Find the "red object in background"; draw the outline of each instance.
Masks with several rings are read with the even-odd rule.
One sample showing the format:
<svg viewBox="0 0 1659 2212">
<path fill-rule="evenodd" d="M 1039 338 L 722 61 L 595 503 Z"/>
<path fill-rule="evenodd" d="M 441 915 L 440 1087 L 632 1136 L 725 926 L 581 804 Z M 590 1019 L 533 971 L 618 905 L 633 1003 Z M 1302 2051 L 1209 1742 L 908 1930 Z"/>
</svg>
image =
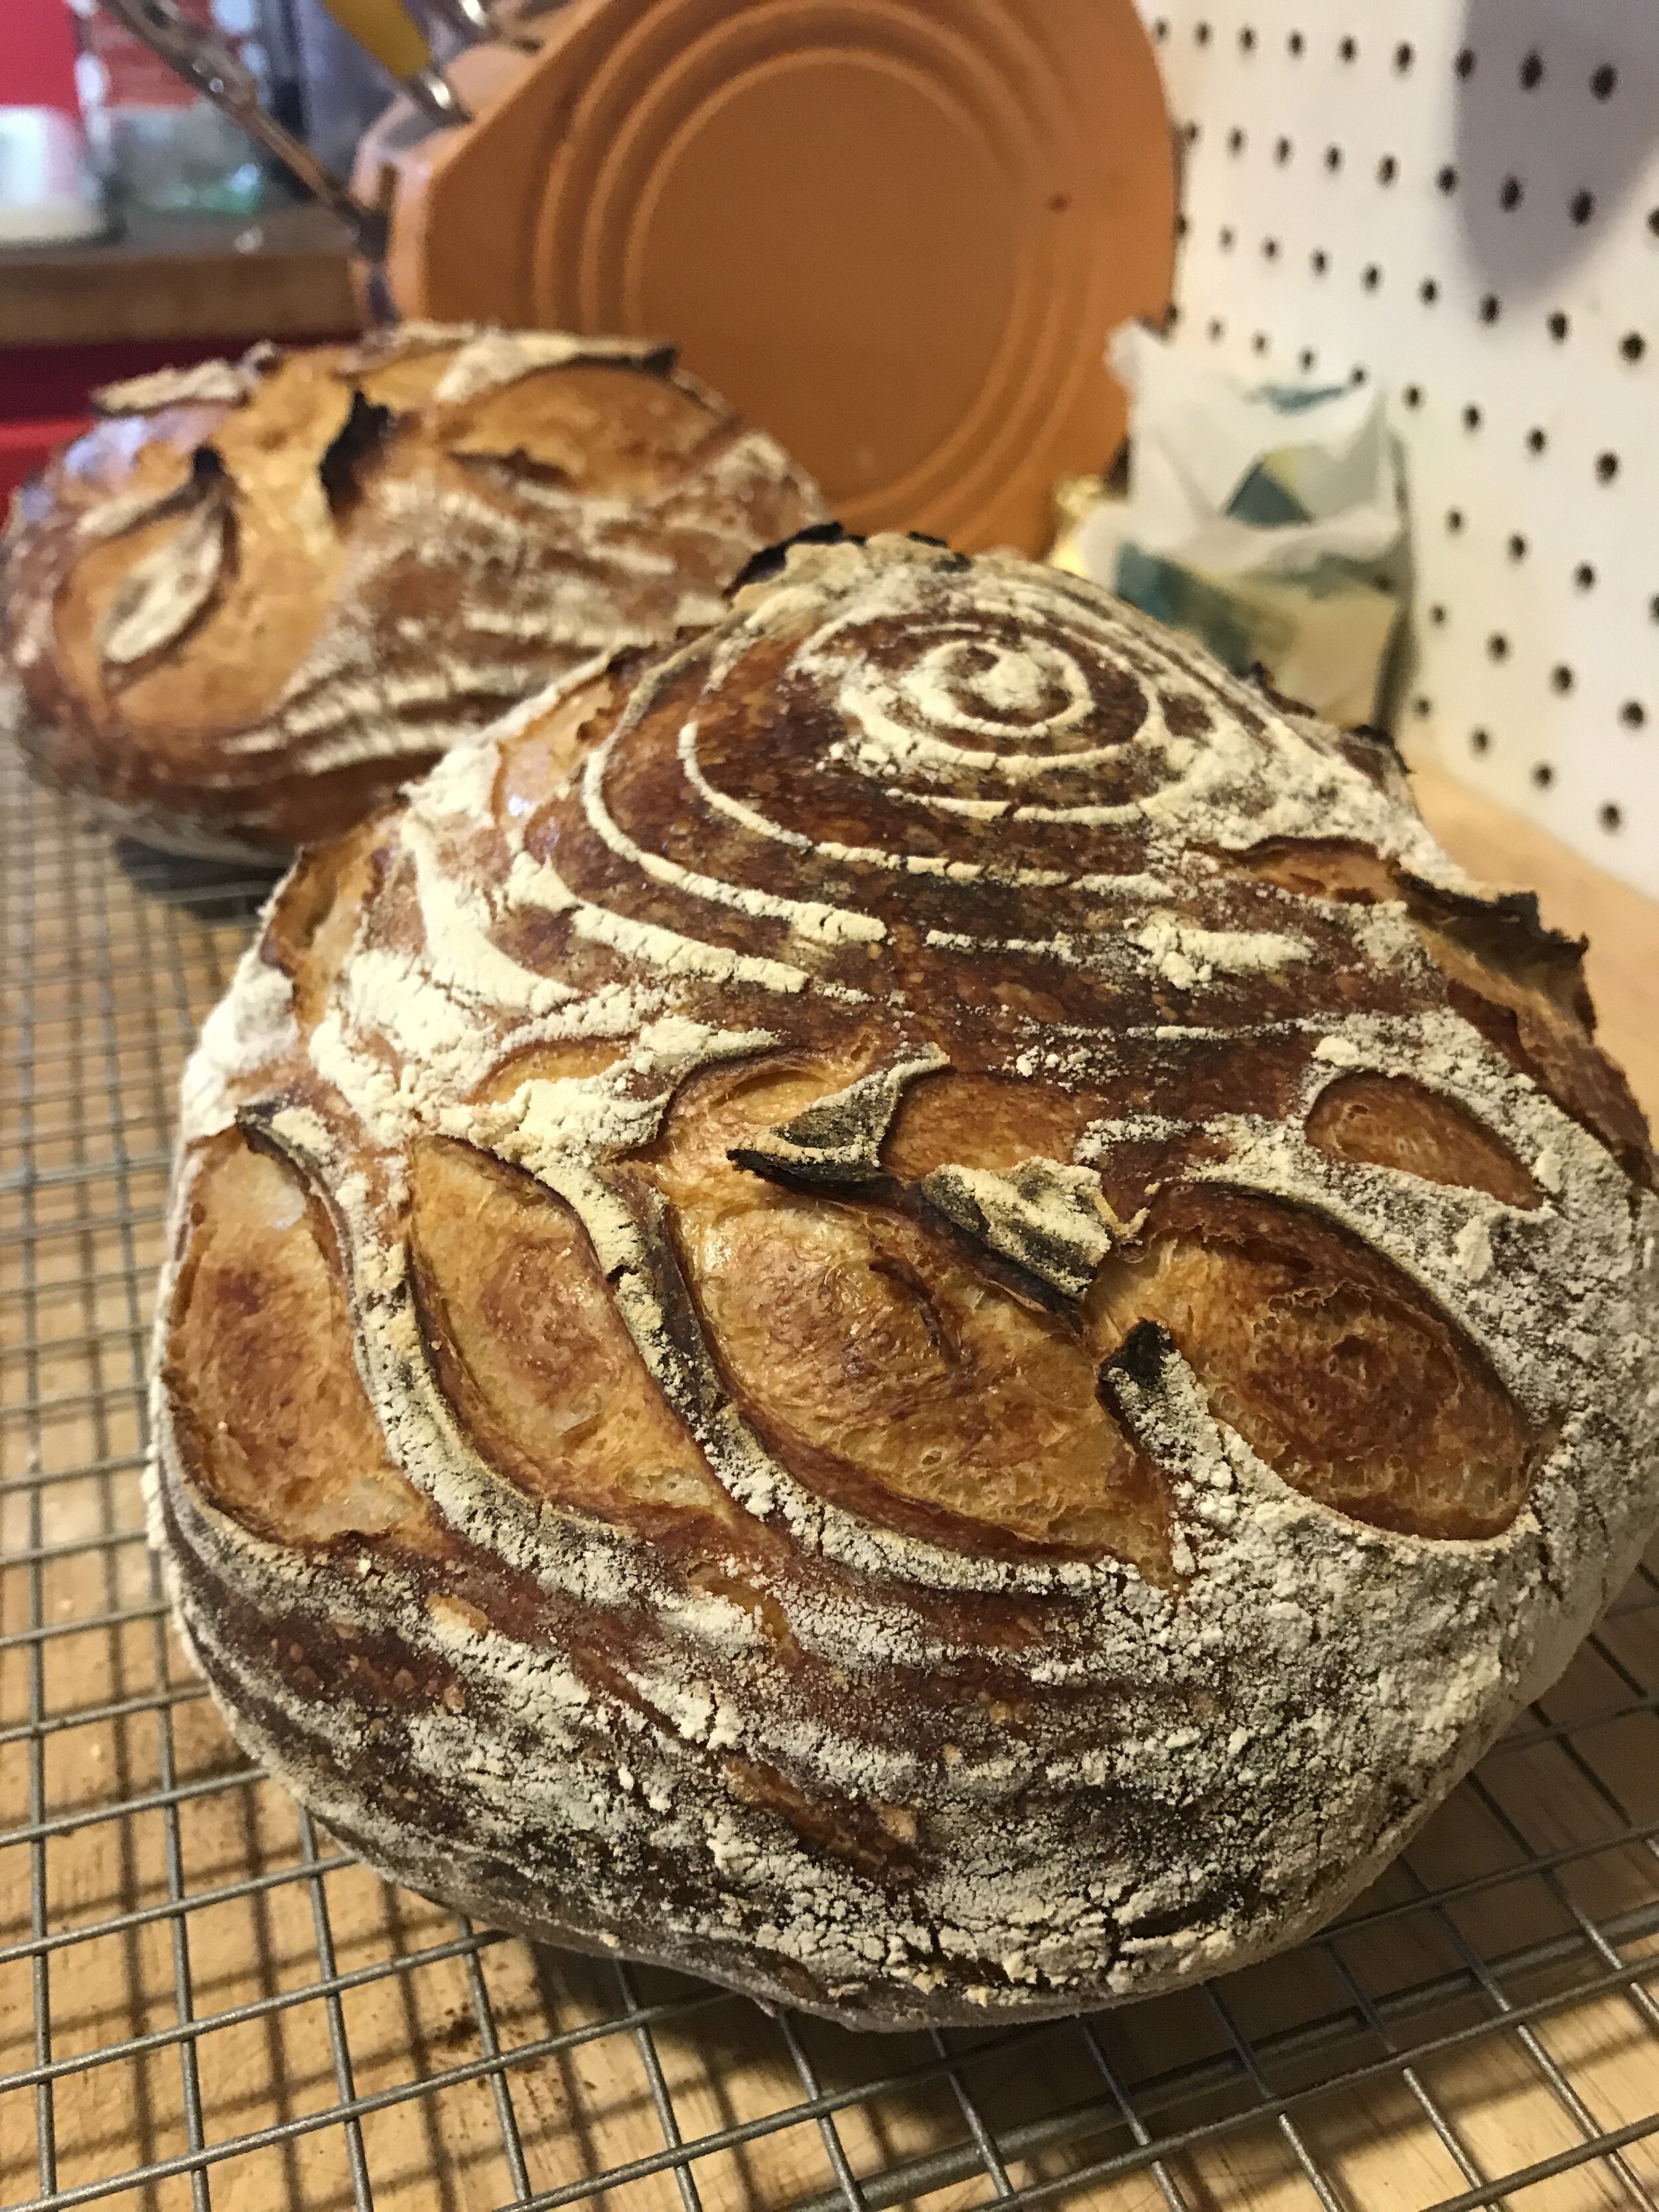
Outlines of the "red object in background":
<svg viewBox="0 0 1659 2212">
<path fill-rule="evenodd" d="M 0 349 L 0 520 L 11 492 L 42 465 L 53 448 L 79 434 L 90 424 L 89 392 L 97 386 L 167 366 L 187 366 L 195 362 L 241 350 L 246 340 L 174 340 Z"/>
<path fill-rule="evenodd" d="M 84 20 L 87 49 L 102 64 L 107 77 L 106 103 L 112 107 L 188 108 L 197 98 L 194 88 L 131 32 L 99 8 Z M 203 30 L 214 27 L 210 0 L 175 0 L 179 13 Z"/>
<path fill-rule="evenodd" d="M 45 106 L 78 118 L 80 112 L 75 82 L 76 39 L 66 0 L 3 0 L 4 36 L 0 40 L 0 106 Z"/>
</svg>

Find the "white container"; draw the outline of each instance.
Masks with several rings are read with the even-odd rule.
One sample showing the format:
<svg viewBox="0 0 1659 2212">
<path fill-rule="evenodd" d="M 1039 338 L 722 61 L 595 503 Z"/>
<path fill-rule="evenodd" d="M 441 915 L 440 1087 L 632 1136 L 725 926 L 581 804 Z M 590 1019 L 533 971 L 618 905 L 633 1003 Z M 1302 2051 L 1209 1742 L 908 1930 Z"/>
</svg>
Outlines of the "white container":
<svg viewBox="0 0 1659 2212">
<path fill-rule="evenodd" d="M 100 194 L 88 160 L 85 142 L 79 127 L 61 112 L 45 106 L 0 106 L 0 246 L 20 246 L 90 239 L 101 234 L 106 225 Z"/>
</svg>

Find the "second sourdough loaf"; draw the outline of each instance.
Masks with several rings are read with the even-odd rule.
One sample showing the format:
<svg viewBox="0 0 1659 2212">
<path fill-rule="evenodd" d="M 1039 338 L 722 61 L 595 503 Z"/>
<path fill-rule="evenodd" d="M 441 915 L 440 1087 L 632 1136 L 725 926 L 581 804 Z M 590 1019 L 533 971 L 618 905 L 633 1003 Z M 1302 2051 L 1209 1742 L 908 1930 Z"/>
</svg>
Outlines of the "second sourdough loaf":
<svg viewBox="0 0 1659 2212">
<path fill-rule="evenodd" d="M 354 345 L 278 350 L 140 377 L 98 394 L 102 419 L 17 495 L 0 576 L 0 655 L 15 672 L 8 715 L 42 780 L 103 802 L 113 824 L 164 845 L 274 854 L 350 825 L 446 749 L 562 671 L 620 646 L 656 643 L 719 616 L 721 589 L 756 549 L 821 514 L 817 490 L 773 440 L 675 368 L 669 350 L 630 341 L 408 324 Z"/>
<path fill-rule="evenodd" d="M 696 641 L 562 686 L 288 880 L 191 1064 L 157 1341 L 152 1516 L 183 1629 L 239 1737 L 381 1869 L 485 1919 L 553 1941 L 652 1957 L 874 2025 L 1071 2010 L 1182 1984 L 1290 1943 L 1353 1896 L 1571 1652 L 1659 1518 L 1653 1168 L 1640 1113 L 1593 1038 L 1577 946 L 1462 877 L 1429 837 L 1386 746 L 1318 726 L 1081 582 L 893 538 L 796 546 Z"/>
</svg>

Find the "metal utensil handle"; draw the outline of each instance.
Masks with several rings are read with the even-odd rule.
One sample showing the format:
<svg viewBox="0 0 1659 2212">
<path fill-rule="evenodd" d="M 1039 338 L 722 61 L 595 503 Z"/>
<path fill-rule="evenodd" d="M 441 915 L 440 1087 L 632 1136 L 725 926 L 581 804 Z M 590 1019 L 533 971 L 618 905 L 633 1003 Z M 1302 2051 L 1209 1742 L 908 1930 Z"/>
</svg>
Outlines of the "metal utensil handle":
<svg viewBox="0 0 1659 2212">
<path fill-rule="evenodd" d="M 261 106 L 254 78 L 237 55 L 214 33 L 188 19 L 173 0 L 100 0 L 104 9 L 280 161 L 310 193 L 337 215 L 350 231 L 358 252 L 374 263 L 384 259 L 387 237 L 386 219 L 380 210 L 365 206 L 303 143 L 277 124 Z"/>
<path fill-rule="evenodd" d="M 427 0 L 428 12 L 461 36 L 470 40 L 489 40 L 496 36 L 496 27 L 488 0 Z"/>
</svg>

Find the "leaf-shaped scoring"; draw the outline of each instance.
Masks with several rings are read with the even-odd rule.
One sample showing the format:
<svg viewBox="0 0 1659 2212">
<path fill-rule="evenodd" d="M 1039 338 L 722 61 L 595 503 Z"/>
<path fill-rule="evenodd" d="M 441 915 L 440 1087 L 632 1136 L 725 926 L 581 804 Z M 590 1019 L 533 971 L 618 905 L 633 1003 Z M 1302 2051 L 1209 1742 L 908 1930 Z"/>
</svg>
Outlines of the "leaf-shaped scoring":
<svg viewBox="0 0 1659 2212">
<path fill-rule="evenodd" d="M 125 669 L 178 641 L 204 611 L 221 578 L 231 546 L 231 517 L 222 483 L 209 481 L 178 529 L 137 562 L 121 582 L 104 617 L 100 633 L 100 659 L 106 668 Z"/>
</svg>

